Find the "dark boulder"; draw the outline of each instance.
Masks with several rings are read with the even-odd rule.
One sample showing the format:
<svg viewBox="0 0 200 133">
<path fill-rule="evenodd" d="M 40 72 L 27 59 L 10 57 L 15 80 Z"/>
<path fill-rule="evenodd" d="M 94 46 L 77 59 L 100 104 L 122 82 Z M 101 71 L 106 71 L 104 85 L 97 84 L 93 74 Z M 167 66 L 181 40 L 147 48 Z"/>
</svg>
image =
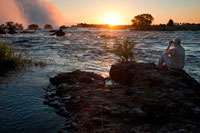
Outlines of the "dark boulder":
<svg viewBox="0 0 200 133">
<path fill-rule="evenodd" d="M 156 69 L 156 65 L 152 63 L 142 63 L 128 62 L 130 63 L 116 64 L 112 65 L 109 73 L 111 78 L 116 82 L 120 83 L 124 85 L 133 86 L 143 85 L 143 83 L 148 82 L 148 85 L 151 87 L 157 87 L 155 88 L 164 87 L 172 87 L 179 88 L 183 86 L 186 88 L 193 90 L 198 94 L 200 95 L 200 85 L 195 79 L 191 77 L 183 70 L 162 70 L 164 71 L 158 70 Z"/>
<path fill-rule="evenodd" d="M 26 34 L 31 34 L 36 32 L 32 31 L 25 30 L 19 33 Z"/>
<path fill-rule="evenodd" d="M 173 121 L 177 125 L 184 122 L 188 124 L 189 121 L 194 121 L 198 123 L 196 126 L 200 123 L 200 85 L 195 79 L 191 77 L 183 70 L 157 70 L 155 64 L 148 63 L 150 64 L 130 62 L 129 63 L 117 64 L 112 65 L 110 71 L 110 75 L 111 79 L 118 83 L 134 88 L 132 96 L 137 98 L 138 94 L 142 94 L 143 96 L 140 102 L 141 109 L 145 112 L 147 117 L 147 121 L 159 121 L 162 126 Z M 142 89 L 136 89 L 140 87 Z M 181 126 L 185 126 L 182 123 Z"/>
<path fill-rule="evenodd" d="M 87 84 L 92 83 L 97 80 L 104 80 L 104 78 L 97 74 L 90 72 L 86 72 L 78 70 L 72 72 L 59 74 L 59 75 L 52 78 L 50 78 L 50 82 L 54 85 L 58 85 L 64 83 L 72 84 L 81 83 L 85 83 Z"/>
<path fill-rule="evenodd" d="M 49 35 L 53 35 L 60 36 L 65 36 L 65 31 L 64 33 L 62 29 L 61 29 L 56 31 L 52 34 Z"/>
<path fill-rule="evenodd" d="M 6 31 L 2 29 L 0 29 L 0 34 L 6 34 Z"/>
<path fill-rule="evenodd" d="M 54 32 L 54 33 L 58 30 L 51 30 L 48 32 Z"/>
<path fill-rule="evenodd" d="M 61 30 L 60 30 L 56 32 L 56 36 L 65 36 L 65 32 L 64 32 Z"/>
</svg>

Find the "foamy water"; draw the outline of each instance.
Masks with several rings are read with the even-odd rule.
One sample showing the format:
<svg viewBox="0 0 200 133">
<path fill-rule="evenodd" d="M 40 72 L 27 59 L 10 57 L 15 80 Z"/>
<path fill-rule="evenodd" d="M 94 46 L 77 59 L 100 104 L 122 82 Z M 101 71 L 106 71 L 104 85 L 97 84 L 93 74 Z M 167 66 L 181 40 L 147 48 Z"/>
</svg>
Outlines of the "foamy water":
<svg viewBox="0 0 200 133">
<path fill-rule="evenodd" d="M 182 40 L 182 44 L 186 50 L 186 65 L 184 69 L 193 77 L 200 82 L 200 31 L 178 31 L 174 32 L 140 31 L 112 30 L 86 29 L 79 29 L 77 30 L 68 30 L 65 37 L 58 37 L 48 36 L 50 33 L 46 31 L 38 31 L 33 34 L 5 35 L 0 36 L 1 41 L 10 41 L 13 47 L 23 52 L 27 56 L 40 61 L 44 61 L 47 63 L 47 67 L 43 68 L 32 68 L 19 72 L 12 72 L 5 77 L 1 77 L 0 94 L 0 131 L 7 132 L 27 132 L 31 131 L 58 132 L 64 125 L 64 119 L 56 115 L 53 109 L 43 104 L 45 90 L 49 84 L 48 79 L 60 72 L 72 71 L 77 69 L 95 72 L 104 75 L 102 76 L 107 76 L 111 65 L 116 62 L 118 58 L 113 54 L 109 53 L 104 50 L 104 44 L 112 45 L 115 39 L 117 38 L 122 40 L 128 38 L 137 42 L 135 51 L 136 55 L 136 60 L 139 62 L 152 62 L 156 63 L 158 61 L 159 57 L 166 48 L 169 41 L 176 37 L 180 37 Z M 108 37 L 106 38 L 102 38 L 101 34 Z"/>
</svg>

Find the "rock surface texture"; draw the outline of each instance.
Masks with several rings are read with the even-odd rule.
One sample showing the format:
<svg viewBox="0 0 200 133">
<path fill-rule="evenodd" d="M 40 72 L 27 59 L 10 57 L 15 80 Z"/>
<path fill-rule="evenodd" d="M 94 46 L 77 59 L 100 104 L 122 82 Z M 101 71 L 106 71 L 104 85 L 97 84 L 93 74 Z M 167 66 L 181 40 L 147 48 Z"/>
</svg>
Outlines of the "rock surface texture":
<svg viewBox="0 0 200 133">
<path fill-rule="evenodd" d="M 183 70 L 165 70 L 163 71 L 157 70 L 154 64 L 130 63 L 125 63 L 121 64 L 116 64 L 111 66 L 110 73 L 110 78 L 106 78 L 106 79 L 99 75 L 91 72 L 85 72 L 78 70 L 72 72 L 59 74 L 52 78 L 49 79 L 53 86 L 48 88 L 45 96 L 46 100 L 44 103 L 55 108 L 57 114 L 66 117 L 66 121 L 65 130 L 73 132 L 113 132 L 126 133 L 165 132 L 200 132 L 200 84 L 192 78 Z M 106 84 L 112 80 L 114 84 Z"/>
</svg>

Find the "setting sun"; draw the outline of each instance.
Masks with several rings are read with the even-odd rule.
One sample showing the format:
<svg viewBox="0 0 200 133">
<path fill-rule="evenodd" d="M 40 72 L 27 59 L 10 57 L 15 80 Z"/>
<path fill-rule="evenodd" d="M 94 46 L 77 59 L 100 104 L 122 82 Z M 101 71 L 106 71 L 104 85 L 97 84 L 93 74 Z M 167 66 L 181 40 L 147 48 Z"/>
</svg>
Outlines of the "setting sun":
<svg viewBox="0 0 200 133">
<path fill-rule="evenodd" d="M 120 25 L 120 20 L 119 16 L 118 16 L 115 14 L 108 14 L 105 16 L 104 23 L 107 24 L 108 24 L 112 26 L 113 25 Z"/>
</svg>

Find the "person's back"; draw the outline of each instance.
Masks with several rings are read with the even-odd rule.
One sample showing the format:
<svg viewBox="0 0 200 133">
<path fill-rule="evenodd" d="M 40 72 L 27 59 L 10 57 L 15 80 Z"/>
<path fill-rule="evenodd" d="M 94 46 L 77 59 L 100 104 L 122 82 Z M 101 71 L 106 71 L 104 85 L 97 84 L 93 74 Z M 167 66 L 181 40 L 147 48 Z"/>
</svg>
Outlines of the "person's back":
<svg viewBox="0 0 200 133">
<path fill-rule="evenodd" d="M 174 48 L 174 52 L 171 56 L 171 63 L 170 68 L 175 69 L 183 69 L 185 64 L 185 49 L 180 45 L 179 45 Z"/>
<path fill-rule="evenodd" d="M 165 64 L 166 65 L 168 69 L 183 69 L 185 64 L 185 50 L 181 45 L 181 40 L 180 38 L 176 38 L 176 39 L 173 40 L 175 41 L 170 41 L 167 48 L 164 53 L 159 60 L 158 64 L 158 68 L 160 69 L 165 68 Z M 170 49 L 171 44 L 173 44 L 174 48 Z"/>
</svg>

